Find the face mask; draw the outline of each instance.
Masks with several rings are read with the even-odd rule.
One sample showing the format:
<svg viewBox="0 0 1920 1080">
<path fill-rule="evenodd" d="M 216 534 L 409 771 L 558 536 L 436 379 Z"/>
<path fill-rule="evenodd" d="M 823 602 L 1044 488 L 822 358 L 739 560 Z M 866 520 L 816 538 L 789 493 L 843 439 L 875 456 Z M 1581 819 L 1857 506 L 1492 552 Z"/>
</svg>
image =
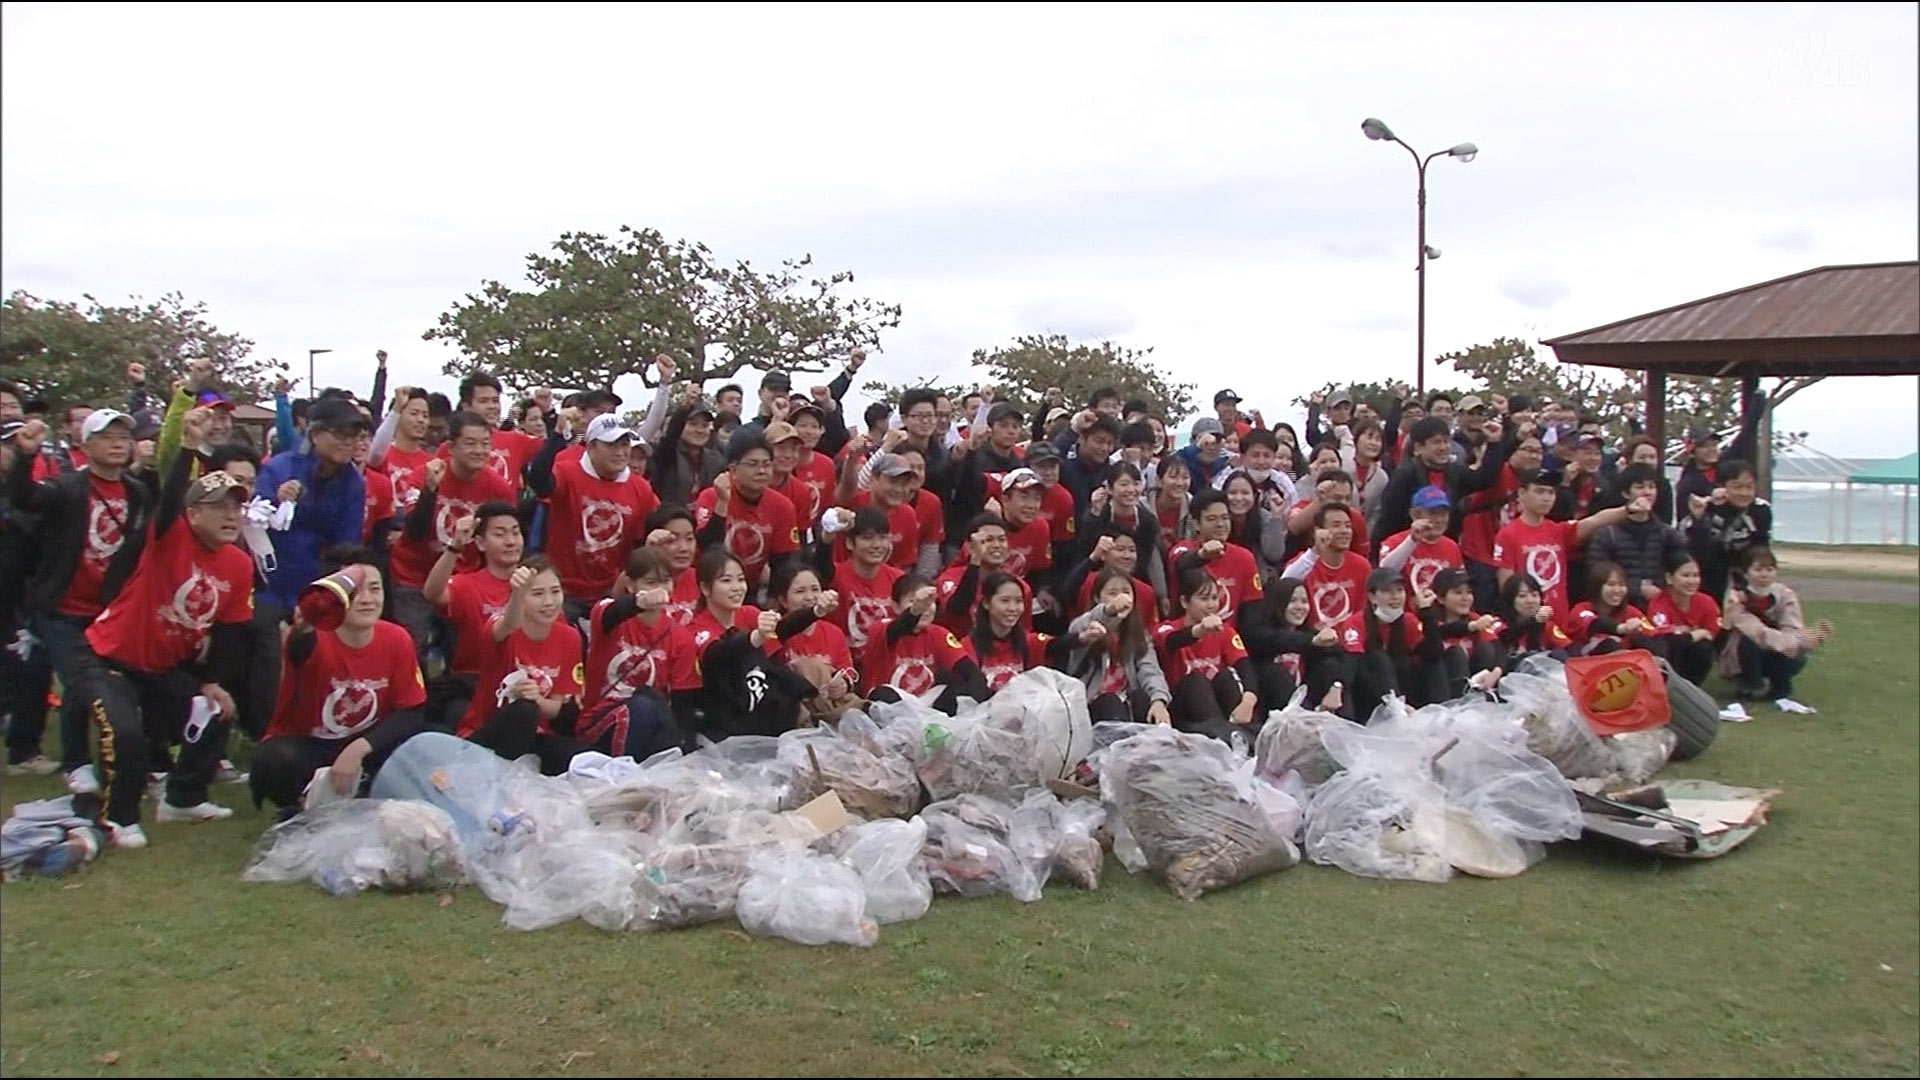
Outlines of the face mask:
<svg viewBox="0 0 1920 1080">
<path fill-rule="evenodd" d="M 1399 606 L 1391 607 L 1376 605 L 1373 609 L 1377 619 L 1384 623 L 1390 623 L 1398 620 L 1404 613 L 1405 609 L 1404 604 Z"/>
<path fill-rule="evenodd" d="M 1250 468 L 1246 470 L 1248 475 L 1254 482 L 1256 486 L 1265 484 L 1273 474 L 1273 470 L 1269 469 L 1256 469 Z"/>
</svg>

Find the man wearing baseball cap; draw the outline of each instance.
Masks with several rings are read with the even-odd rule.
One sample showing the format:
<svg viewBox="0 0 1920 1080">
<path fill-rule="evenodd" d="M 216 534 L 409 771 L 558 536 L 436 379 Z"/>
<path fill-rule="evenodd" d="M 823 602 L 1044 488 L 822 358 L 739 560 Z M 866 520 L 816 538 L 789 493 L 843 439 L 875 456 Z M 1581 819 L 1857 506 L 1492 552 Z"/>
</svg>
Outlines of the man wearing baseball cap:
<svg viewBox="0 0 1920 1080">
<path fill-rule="evenodd" d="M 1402 573 L 1411 597 L 1416 597 L 1423 591 L 1433 589 L 1436 576 L 1443 570 L 1450 568 L 1464 569 L 1465 563 L 1457 543 L 1447 535 L 1451 514 L 1451 501 L 1446 491 L 1437 485 L 1428 485 L 1416 491 L 1411 502 L 1409 528 L 1384 539 L 1380 546 L 1382 568 Z"/>
<path fill-rule="evenodd" d="M 237 543 L 248 492 L 245 483 L 219 469 L 191 479 L 192 459 L 184 454 L 173 461 L 148 532 L 126 584 L 87 629 L 76 658 L 76 691 L 88 702 L 92 721 L 101 731 L 100 779 L 106 790 L 105 820 L 115 845 L 132 850 L 147 846 L 139 812 L 150 765 L 163 757 L 167 741 L 178 739 L 182 745 L 157 813 L 161 822 L 194 822 L 229 817 L 233 811 L 208 801 L 208 789 L 237 710 L 230 689 L 240 684 L 248 651 L 247 628 L 253 612 L 253 561 Z M 204 429 L 204 413 L 191 424 Z"/>
<path fill-rule="evenodd" d="M 320 552 L 333 546 L 359 544 L 363 538 L 366 513 L 366 481 L 352 464 L 362 437 L 370 433 L 371 421 L 353 403 L 339 397 L 316 400 L 308 415 L 307 439 L 304 448 L 277 453 L 260 468 L 255 490 L 260 498 L 297 504 L 298 508 L 289 529 L 272 531 L 274 566 L 266 573 L 267 591 L 260 599 L 262 608 L 283 622 L 305 587 L 320 576 Z"/>
<path fill-rule="evenodd" d="M 567 434 L 556 424 L 526 471 L 533 492 L 548 502 L 548 553 L 561 582 L 569 618 L 580 619 L 613 588 L 634 545 L 643 541 L 645 519 L 661 504 L 647 480 L 632 468 L 632 457 L 641 437 L 610 412 L 595 417 L 586 427 L 584 451 L 574 462 L 555 461 L 567 444 Z"/>
<path fill-rule="evenodd" d="M 38 516 L 38 560 L 26 589 L 23 617 L 29 620 L 63 686 L 74 687 L 79 676 L 78 654 L 86 628 L 118 591 L 131 567 L 115 556 L 129 540 L 137 540 L 152 508 L 150 491 L 126 474 L 132 455 L 134 420 L 112 409 L 93 410 L 78 430 L 86 467 L 34 484 L 27 469 L 15 468 L 7 478 L 12 507 Z M 87 731 L 87 703 L 78 692 L 65 694 L 61 711 L 61 769 L 77 784 L 76 792 L 98 792 L 91 770 Z M 13 717 L 8 730 L 9 772 L 32 765 L 38 757 L 46 710 L 33 708 Z M 27 453 L 38 433 L 23 433 L 14 439 L 15 450 Z"/>
</svg>

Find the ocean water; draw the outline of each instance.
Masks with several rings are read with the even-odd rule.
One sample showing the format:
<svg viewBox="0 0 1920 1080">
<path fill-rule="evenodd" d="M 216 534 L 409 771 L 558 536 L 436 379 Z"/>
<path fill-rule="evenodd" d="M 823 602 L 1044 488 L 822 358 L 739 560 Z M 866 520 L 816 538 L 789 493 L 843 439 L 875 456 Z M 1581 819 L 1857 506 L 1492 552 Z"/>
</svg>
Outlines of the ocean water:
<svg viewBox="0 0 1920 1080">
<path fill-rule="evenodd" d="M 1777 540 L 1811 543 L 1852 544 L 1920 544 L 1920 490 L 1892 486 L 1831 484 L 1823 482 L 1775 482 L 1771 501 L 1774 511 L 1773 537 Z"/>
</svg>

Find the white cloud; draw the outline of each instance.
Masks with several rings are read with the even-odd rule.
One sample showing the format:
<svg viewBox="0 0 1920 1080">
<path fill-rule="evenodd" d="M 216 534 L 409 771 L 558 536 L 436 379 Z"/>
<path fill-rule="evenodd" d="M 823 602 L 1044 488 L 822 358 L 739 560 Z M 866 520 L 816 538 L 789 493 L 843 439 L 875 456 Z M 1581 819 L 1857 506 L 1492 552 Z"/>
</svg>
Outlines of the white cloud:
<svg viewBox="0 0 1920 1080">
<path fill-rule="evenodd" d="M 1229 383 L 1276 416 L 1333 361 L 1357 379 L 1412 375 L 1414 167 L 1400 148 L 1363 139 L 1359 119 L 1376 114 L 1424 151 L 1472 139 L 1483 151 L 1471 165 L 1436 160 L 1428 172 L 1428 241 L 1447 252 L 1428 277 L 1428 355 L 1504 335 L 1564 333 L 1817 265 L 1915 257 L 1916 197 L 1915 11 L 1908 5 L 1724 6 L 1457 8 L 1407 4 L 1336 8 L 1081 6 L 469 6 L 456 20 L 429 6 L 8 6 L 0 39 L 0 270 L 4 285 L 55 295 L 184 292 L 283 360 L 331 346 L 335 382 L 369 382 L 375 348 L 392 350 L 397 380 L 434 380 L 446 353 L 418 339 L 442 310 L 485 278 L 517 279 L 525 256 L 565 232 L 647 224 L 762 264 L 807 252 L 907 311 L 869 370 L 875 377 L 966 376 L 971 349 L 1048 328 L 1157 347 L 1154 356 L 1208 392 Z M 1847 381 L 1788 406 L 1815 439 L 1892 455 L 1913 449 L 1914 399 Z M 1868 426 L 1856 422 L 1864 404 L 1896 413 Z"/>
</svg>

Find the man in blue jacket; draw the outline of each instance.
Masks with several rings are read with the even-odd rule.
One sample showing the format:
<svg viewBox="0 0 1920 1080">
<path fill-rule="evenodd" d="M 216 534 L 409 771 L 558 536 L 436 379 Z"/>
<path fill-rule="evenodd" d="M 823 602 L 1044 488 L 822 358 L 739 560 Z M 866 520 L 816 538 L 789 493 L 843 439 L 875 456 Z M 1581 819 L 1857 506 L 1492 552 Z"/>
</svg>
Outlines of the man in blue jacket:
<svg viewBox="0 0 1920 1080">
<path fill-rule="evenodd" d="M 255 493 L 261 498 L 297 506 L 288 529 L 271 531 L 275 565 L 267 575 L 267 594 L 256 598 L 261 609 L 269 606 L 281 622 L 288 618 L 303 588 L 321 575 L 321 552 L 336 545 L 361 543 L 366 509 L 365 481 L 352 463 L 358 439 L 370 429 L 369 420 L 350 402 L 336 397 L 317 401 L 309 411 L 305 448 L 276 454 L 260 469 Z"/>
</svg>

